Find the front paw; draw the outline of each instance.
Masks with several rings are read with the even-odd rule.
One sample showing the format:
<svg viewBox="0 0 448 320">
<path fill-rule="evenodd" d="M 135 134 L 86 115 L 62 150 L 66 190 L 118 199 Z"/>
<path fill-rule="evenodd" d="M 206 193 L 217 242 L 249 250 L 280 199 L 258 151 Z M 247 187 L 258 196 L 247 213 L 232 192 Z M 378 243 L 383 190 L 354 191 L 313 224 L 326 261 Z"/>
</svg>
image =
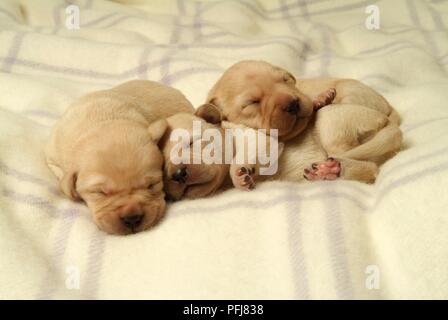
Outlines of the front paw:
<svg viewBox="0 0 448 320">
<path fill-rule="evenodd" d="M 254 173 L 255 175 L 255 168 L 243 167 L 239 167 L 232 175 L 232 180 L 234 187 L 244 190 L 250 190 L 254 188 L 255 188 Z"/>
<path fill-rule="evenodd" d="M 325 106 L 331 104 L 336 96 L 336 90 L 335 88 L 331 88 L 318 95 L 313 101 L 313 106 L 316 111 Z"/>
</svg>

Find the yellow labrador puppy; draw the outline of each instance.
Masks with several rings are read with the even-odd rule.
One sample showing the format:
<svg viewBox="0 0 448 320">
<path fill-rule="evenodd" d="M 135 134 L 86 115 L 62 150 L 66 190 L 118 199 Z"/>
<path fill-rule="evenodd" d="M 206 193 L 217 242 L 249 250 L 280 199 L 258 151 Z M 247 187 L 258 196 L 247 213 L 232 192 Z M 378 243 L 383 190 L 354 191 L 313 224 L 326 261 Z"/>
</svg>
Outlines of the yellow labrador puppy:
<svg viewBox="0 0 448 320">
<path fill-rule="evenodd" d="M 191 199 L 203 197 L 213 194 L 224 185 L 231 186 L 229 178 L 229 169 L 230 165 L 225 163 L 221 157 L 220 161 L 208 161 L 201 157 L 209 143 L 203 139 L 206 130 L 214 130 L 217 135 L 224 137 L 223 129 L 218 125 L 221 121 L 219 112 L 209 112 L 208 107 L 215 109 L 215 107 L 210 105 L 204 105 L 195 110 L 193 109 L 189 112 L 179 113 L 167 118 L 168 127 L 166 132 L 159 144 L 164 157 L 164 186 L 168 199 L 173 200 L 179 200 L 182 198 L 187 198 Z M 187 137 L 183 143 L 174 136 L 181 129 Z M 220 155 L 224 155 L 224 144 L 216 145 L 220 150 L 216 150 Z M 189 153 L 180 161 L 174 161 L 177 155 L 180 160 L 182 153 Z M 200 128 L 195 132 L 194 126 L 199 124 Z M 200 160 L 194 162 L 195 157 Z"/>
<path fill-rule="evenodd" d="M 91 210 L 95 223 L 103 230 L 112 234 L 128 234 L 144 230 L 155 224 L 164 215 L 165 209 L 162 169 L 163 157 L 157 145 L 167 128 L 167 122 L 162 119 L 179 112 L 188 111 L 193 108 L 186 98 L 177 90 L 151 81 L 136 80 L 124 83 L 109 90 L 98 91 L 85 95 L 72 104 L 53 128 L 46 150 L 46 157 L 48 166 L 60 181 L 60 188 L 72 200 L 83 200 Z"/>
<path fill-rule="evenodd" d="M 196 198 L 208 196 L 219 190 L 227 189 L 233 186 L 244 189 L 248 189 L 254 187 L 254 182 L 249 175 L 243 175 L 240 171 L 252 166 L 258 174 L 263 169 L 267 170 L 273 167 L 278 158 L 276 154 L 272 156 L 273 151 L 271 143 L 275 141 L 264 135 L 259 136 L 257 131 L 251 128 L 227 128 L 228 133 L 221 127 L 222 115 L 220 110 L 212 104 L 204 104 L 197 109 L 187 113 L 179 113 L 167 118 L 168 128 L 164 136 L 159 143 L 164 157 L 164 188 L 170 200 L 179 200 L 183 198 Z M 257 153 L 260 149 L 264 149 L 264 162 L 259 161 Z M 274 152 L 281 153 L 284 145 L 280 143 Z M 188 154 L 180 161 L 176 161 L 184 151 Z M 250 155 L 250 146 L 253 142 L 255 154 Z M 179 139 L 182 132 L 186 134 L 183 141 Z M 195 157 L 199 160 L 194 162 Z"/>
<path fill-rule="evenodd" d="M 263 61 L 242 61 L 230 67 L 210 90 L 206 102 L 218 106 L 228 126 L 240 124 L 257 129 L 278 129 L 279 140 L 288 141 L 279 162 L 279 171 L 274 178 L 297 181 L 305 178 L 309 180 L 332 180 L 339 177 L 373 183 L 376 177 L 379 165 L 392 156 L 401 148 L 402 134 L 399 128 L 399 116 L 384 98 L 372 89 L 357 80 L 325 78 L 296 80 L 292 73 Z M 243 176 L 245 181 L 252 179 L 256 174 L 252 168 L 243 167 L 234 173 Z M 332 102 L 331 106 L 319 109 Z"/>
</svg>

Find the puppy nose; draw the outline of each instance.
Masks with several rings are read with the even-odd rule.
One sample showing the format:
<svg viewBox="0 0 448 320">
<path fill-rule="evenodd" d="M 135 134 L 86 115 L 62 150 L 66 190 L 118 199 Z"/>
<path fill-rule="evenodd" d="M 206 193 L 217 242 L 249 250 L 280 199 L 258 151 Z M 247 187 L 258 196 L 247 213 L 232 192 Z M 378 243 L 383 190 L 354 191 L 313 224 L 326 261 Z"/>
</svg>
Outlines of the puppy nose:
<svg viewBox="0 0 448 320">
<path fill-rule="evenodd" d="M 291 114 L 292 115 L 296 115 L 299 111 L 300 107 L 299 104 L 299 100 L 297 99 L 295 99 L 291 101 L 290 102 L 286 108 L 285 111 Z"/>
<path fill-rule="evenodd" d="M 180 168 L 175 171 L 172 176 L 172 180 L 176 181 L 180 183 L 185 183 L 186 181 L 187 175 L 187 171 L 185 167 L 181 168 Z"/>
<path fill-rule="evenodd" d="M 144 215 L 140 213 L 135 213 L 122 217 L 121 218 L 122 223 L 128 228 L 132 230 L 133 230 L 138 227 L 141 223 L 143 219 Z"/>
</svg>

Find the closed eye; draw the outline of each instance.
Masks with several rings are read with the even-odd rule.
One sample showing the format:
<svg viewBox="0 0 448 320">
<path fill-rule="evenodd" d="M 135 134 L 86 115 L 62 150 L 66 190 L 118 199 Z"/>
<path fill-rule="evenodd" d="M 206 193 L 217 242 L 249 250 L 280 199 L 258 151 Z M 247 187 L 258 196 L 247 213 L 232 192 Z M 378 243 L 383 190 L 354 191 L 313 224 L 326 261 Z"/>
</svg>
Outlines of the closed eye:
<svg viewBox="0 0 448 320">
<path fill-rule="evenodd" d="M 162 181 L 155 181 L 151 183 L 146 187 L 150 190 L 153 191 L 161 191 L 162 187 L 163 189 L 163 185 Z"/>
<path fill-rule="evenodd" d="M 251 105 L 259 105 L 260 101 L 261 100 L 259 100 L 253 99 L 255 100 L 248 101 L 248 102 L 244 104 L 243 108 Z"/>
</svg>

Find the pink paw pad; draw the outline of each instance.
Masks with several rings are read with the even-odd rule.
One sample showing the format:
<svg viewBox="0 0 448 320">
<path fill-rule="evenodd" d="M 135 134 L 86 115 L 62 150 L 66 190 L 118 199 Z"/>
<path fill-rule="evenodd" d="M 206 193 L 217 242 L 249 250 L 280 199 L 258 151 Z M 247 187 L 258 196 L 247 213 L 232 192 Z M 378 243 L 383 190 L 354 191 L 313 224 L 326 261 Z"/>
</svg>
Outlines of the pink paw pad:
<svg viewBox="0 0 448 320">
<path fill-rule="evenodd" d="M 326 91 L 322 93 L 316 98 L 313 101 L 314 109 L 317 110 L 327 105 L 331 104 L 336 96 L 336 90 L 335 88 L 331 88 Z"/>
<path fill-rule="evenodd" d="M 319 163 L 313 163 L 310 168 L 304 169 L 304 178 L 311 181 L 322 180 L 334 180 L 340 177 L 341 169 L 341 163 L 333 158 L 328 158 L 327 160 Z"/>
<path fill-rule="evenodd" d="M 249 190 L 254 188 L 255 186 L 255 182 L 252 176 L 255 172 L 255 169 L 251 168 L 241 167 L 236 172 L 238 188 L 247 189 Z"/>
</svg>

